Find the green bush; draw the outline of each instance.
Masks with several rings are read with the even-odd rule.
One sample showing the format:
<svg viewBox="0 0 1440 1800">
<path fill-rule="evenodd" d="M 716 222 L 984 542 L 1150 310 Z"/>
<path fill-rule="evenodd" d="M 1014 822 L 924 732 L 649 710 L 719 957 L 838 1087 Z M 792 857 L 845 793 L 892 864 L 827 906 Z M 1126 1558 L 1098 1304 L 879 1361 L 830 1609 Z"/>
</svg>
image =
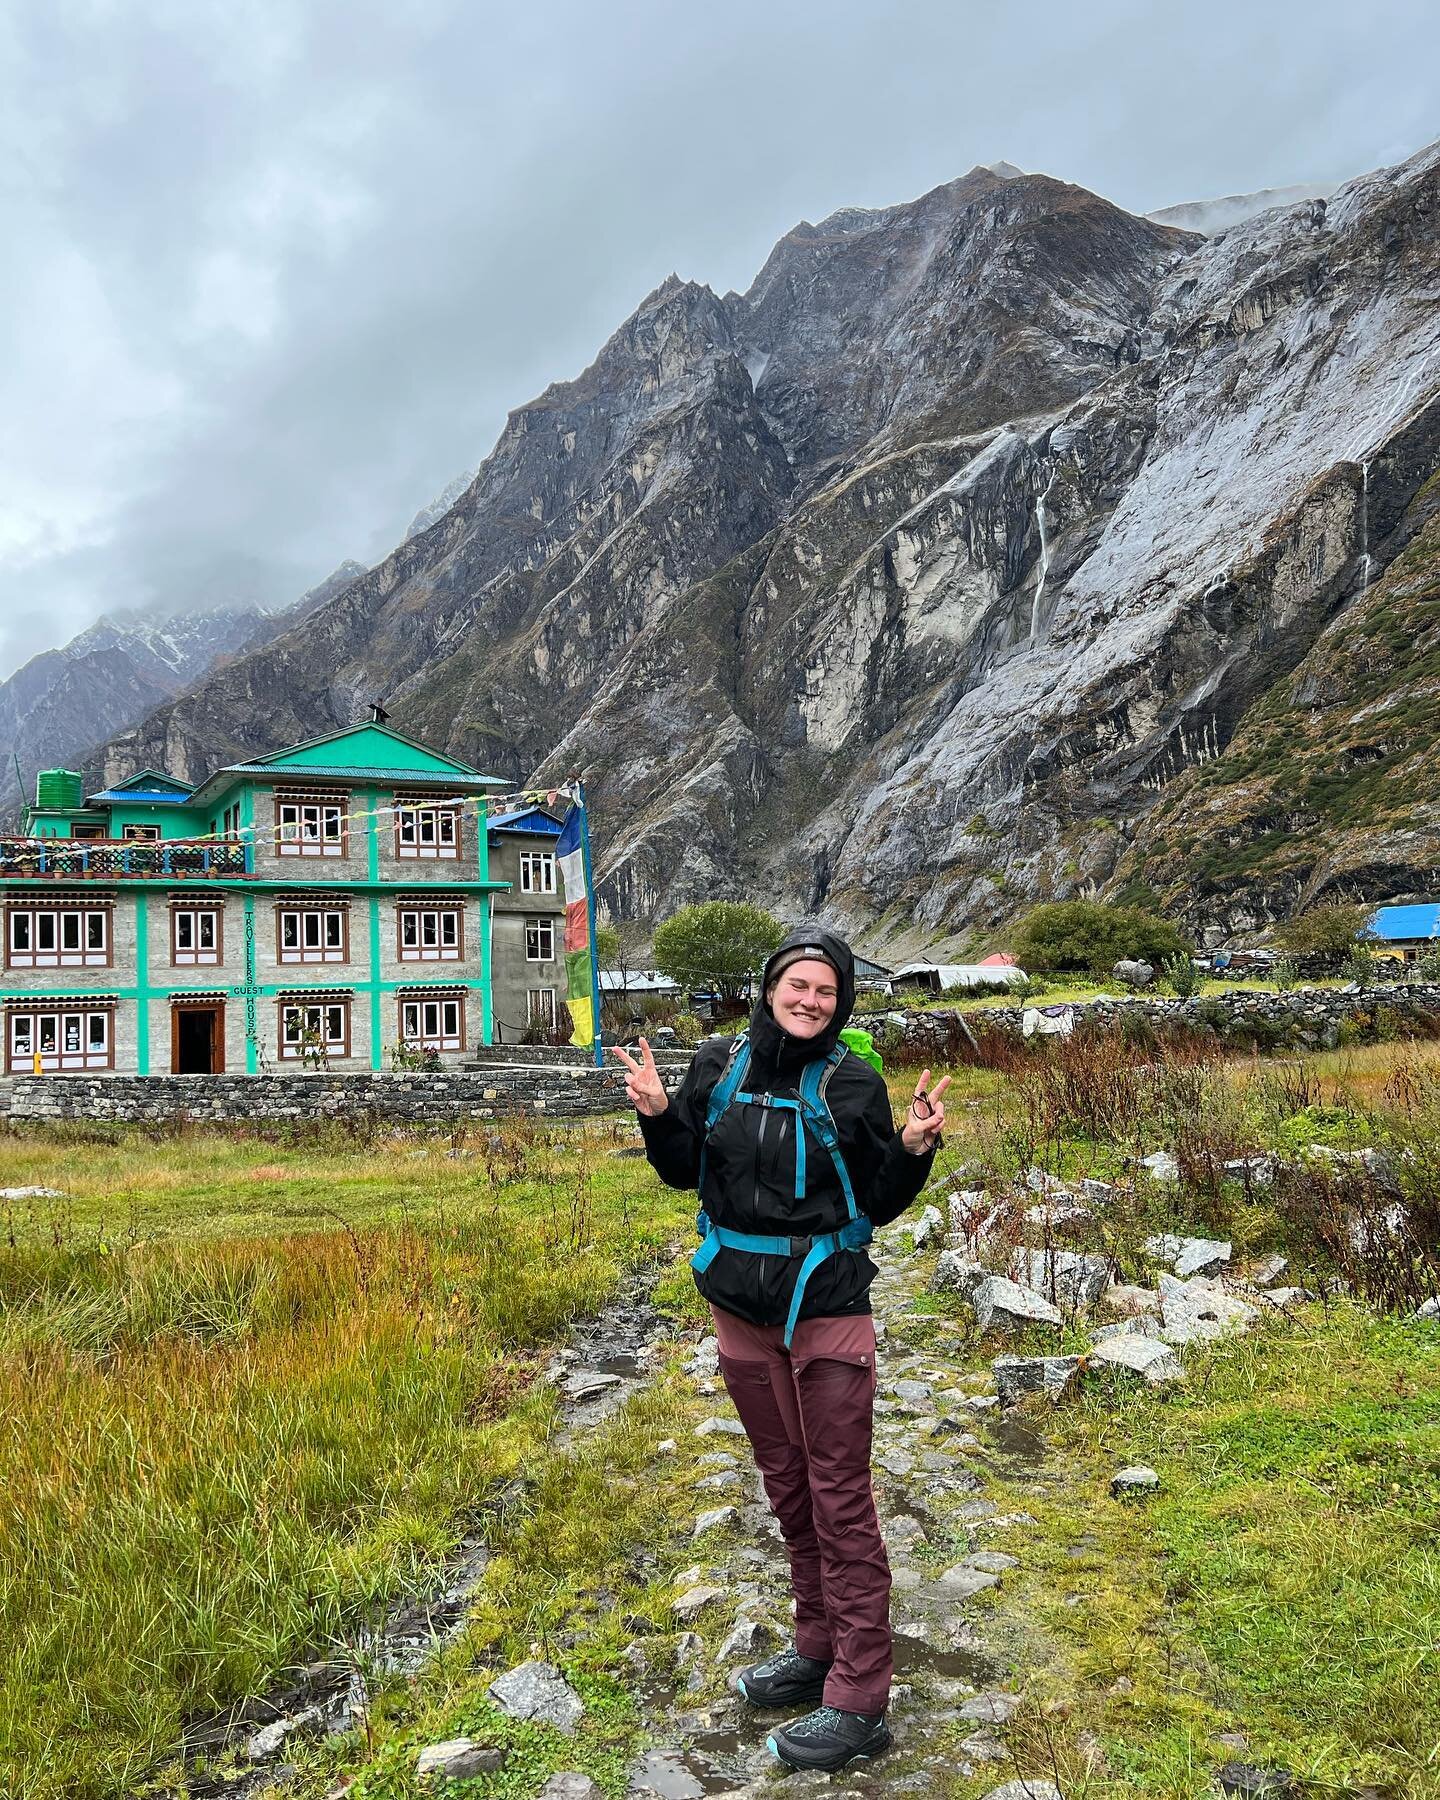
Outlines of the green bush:
<svg viewBox="0 0 1440 1800">
<path fill-rule="evenodd" d="M 1319 957 L 1334 962 L 1342 961 L 1367 932 L 1369 909 L 1363 905 L 1332 901 L 1286 921 L 1277 929 L 1277 936 L 1284 948 L 1296 955 Z"/>
<path fill-rule="evenodd" d="M 1013 947 L 1018 960 L 1028 971 L 1089 971 L 1104 975 L 1121 958 L 1134 958 L 1160 965 L 1168 958 L 1191 953 L 1191 945 L 1171 922 L 1141 909 L 1082 900 L 1047 903 L 1033 909 L 1020 923 Z"/>
<path fill-rule="evenodd" d="M 1199 982 L 1199 976 L 1193 957 L 1188 953 L 1167 956 L 1160 965 L 1163 978 L 1173 994 L 1182 999 L 1188 999 L 1196 993 Z"/>
<path fill-rule="evenodd" d="M 658 927 L 654 935 L 655 967 L 688 990 L 712 986 L 724 999 L 738 999 L 783 937 L 783 926 L 766 911 L 744 903 L 714 901 L 683 907 Z"/>
</svg>

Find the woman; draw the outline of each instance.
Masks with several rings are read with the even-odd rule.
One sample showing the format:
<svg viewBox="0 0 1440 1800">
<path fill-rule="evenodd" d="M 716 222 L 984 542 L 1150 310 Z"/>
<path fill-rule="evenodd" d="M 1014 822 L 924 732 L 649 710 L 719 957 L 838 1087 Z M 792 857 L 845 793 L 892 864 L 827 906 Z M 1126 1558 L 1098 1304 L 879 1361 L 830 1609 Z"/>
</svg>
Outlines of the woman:
<svg viewBox="0 0 1440 1800">
<path fill-rule="evenodd" d="M 925 1183 L 944 1120 L 945 1077 L 927 1094 L 927 1069 L 897 1134 L 885 1084 L 873 1067 L 838 1043 L 854 1002 L 853 954 L 842 940 L 823 930 L 802 927 L 769 958 L 747 1034 L 702 1043 L 674 1098 L 668 1098 L 645 1039 L 638 1060 L 618 1049 L 650 1162 L 667 1185 L 700 1189 L 702 1245 L 694 1259 L 697 1286 L 711 1304 L 723 1379 L 746 1431 L 787 1547 L 796 1611 L 795 1645 L 738 1675 L 737 1690 L 754 1706 L 822 1705 L 769 1736 L 769 1749 L 792 1767 L 833 1770 L 886 1749 L 891 1740 L 884 1718 L 893 1673 L 888 1608 L 890 1575 L 869 1478 L 877 1356 L 868 1292 L 876 1269 L 863 1247 L 873 1228 L 900 1216 Z"/>
</svg>

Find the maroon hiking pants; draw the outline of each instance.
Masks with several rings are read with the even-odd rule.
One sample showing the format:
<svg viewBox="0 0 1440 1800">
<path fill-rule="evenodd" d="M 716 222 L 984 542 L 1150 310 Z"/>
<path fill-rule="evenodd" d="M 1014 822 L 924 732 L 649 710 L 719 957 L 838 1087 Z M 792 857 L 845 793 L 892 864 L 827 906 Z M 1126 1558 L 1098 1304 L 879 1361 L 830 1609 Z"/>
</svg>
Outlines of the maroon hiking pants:
<svg viewBox="0 0 1440 1800">
<path fill-rule="evenodd" d="M 893 1673 L 889 1612 L 890 1571 L 876 1511 L 870 1472 L 876 1378 L 874 1325 L 869 1315 L 798 1321 L 788 1352 L 781 1327 L 758 1327 L 712 1306 L 723 1379 L 746 1431 L 788 1551 L 796 1617 L 796 1649 L 805 1656 L 834 1662 L 824 1687 L 824 1703 L 847 1711 L 876 1714 L 887 1706 Z"/>
</svg>

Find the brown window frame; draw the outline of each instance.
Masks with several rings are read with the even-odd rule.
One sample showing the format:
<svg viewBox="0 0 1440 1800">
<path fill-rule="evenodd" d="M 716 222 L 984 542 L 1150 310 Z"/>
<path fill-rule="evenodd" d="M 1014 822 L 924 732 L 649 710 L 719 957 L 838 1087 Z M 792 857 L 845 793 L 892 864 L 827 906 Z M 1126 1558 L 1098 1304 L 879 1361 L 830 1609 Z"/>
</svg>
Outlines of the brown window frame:
<svg viewBox="0 0 1440 1800">
<path fill-rule="evenodd" d="M 407 1048 L 433 1049 L 442 1054 L 463 1053 L 467 1047 L 465 994 L 451 992 L 429 995 L 412 993 L 397 995 L 397 1030 L 399 1042 Z M 458 1022 L 457 1041 L 448 1041 L 443 1028 L 428 1038 L 424 1032 L 424 1008 L 431 1005 L 439 1006 L 443 1022 L 443 1008 L 448 1005 L 456 1006 Z M 414 1006 L 420 1011 L 420 1033 L 414 1036 L 407 1036 L 405 1029 L 405 1008 Z"/>
<path fill-rule="evenodd" d="M 212 967 L 224 965 L 224 906 L 217 902 L 198 901 L 170 905 L 170 963 L 172 967 Z M 215 919 L 215 945 L 213 954 L 201 952 L 198 945 L 190 952 L 183 952 L 178 942 L 177 919 L 182 914 L 196 916 L 207 912 L 213 914 Z"/>
<path fill-rule="evenodd" d="M 114 903 L 108 902 L 74 905 L 46 904 L 37 897 L 35 901 L 11 899 L 5 908 L 4 939 L 4 965 L 5 969 L 28 972 L 57 969 L 106 969 L 114 967 Z M 66 915 L 81 916 L 81 937 L 88 935 L 88 926 L 83 922 L 93 915 L 105 919 L 105 942 L 103 959 L 83 945 L 65 961 L 66 953 L 61 946 L 62 928 L 59 922 Z M 38 934 L 36 921 L 41 915 L 55 919 L 53 960 L 36 961 L 41 954 L 34 941 Z M 13 939 L 15 919 L 23 914 L 30 919 L 31 947 L 28 951 L 16 951 Z M 18 955 L 29 960 L 16 960 Z"/>
<path fill-rule="evenodd" d="M 293 967 L 304 966 L 342 966 L 350 963 L 349 906 L 283 902 L 275 906 L 275 955 L 277 966 Z M 340 955 L 327 954 L 323 942 L 317 953 L 309 952 L 303 942 L 298 945 L 299 955 L 287 955 L 283 940 L 283 917 L 291 912 L 303 918 L 307 913 L 324 917 L 330 914 L 338 914 L 341 921 Z M 303 940 L 303 924 L 298 930 L 298 936 Z"/>
<path fill-rule="evenodd" d="M 348 815 L 349 796 L 331 798 L 277 791 L 274 796 L 274 832 L 273 845 L 276 856 L 339 861 L 347 860 L 350 854 L 350 839 Z M 339 840 L 292 838 L 284 838 L 282 814 L 286 808 L 297 808 L 301 815 L 299 823 L 303 823 L 304 808 L 315 808 L 322 814 L 318 823 L 323 827 L 323 815 L 326 810 L 338 811 Z M 328 848 L 330 842 L 338 842 L 338 848 Z"/>
<path fill-rule="evenodd" d="M 439 804 L 411 797 L 397 797 L 394 803 L 394 853 L 397 860 L 414 861 L 461 861 L 465 856 L 463 807 L 452 803 Z M 453 822 L 454 844 L 442 847 L 437 840 L 433 845 L 421 844 L 417 830 L 416 841 L 412 844 L 402 843 L 402 823 L 405 814 L 417 815 L 424 812 L 450 817 Z"/>
<path fill-rule="evenodd" d="M 317 1008 L 322 1012 L 331 1007 L 341 1007 L 343 1016 L 343 1039 L 339 1047 L 326 1043 L 322 1046 L 327 1056 L 348 1059 L 351 1054 L 352 1032 L 351 996 L 327 996 L 314 999 L 298 999 L 293 996 L 277 1000 L 276 1033 L 277 1061 L 302 1061 L 304 1053 L 302 1047 L 287 1048 L 285 1033 L 285 1016 L 288 1011 L 304 1008 Z"/>
<path fill-rule="evenodd" d="M 465 909 L 463 903 L 448 902 L 436 904 L 409 900 L 397 904 L 395 922 L 397 961 L 426 963 L 463 961 L 465 956 Z M 453 950 L 438 943 L 431 952 L 419 939 L 424 933 L 417 925 L 417 945 L 408 949 L 404 943 L 404 918 L 406 914 L 422 915 L 432 913 L 438 917 L 448 913 L 456 918 L 456 943 Z"/>
<path fill-rule="evenodd" d="M 51 1067 L 41 1067 L 44 1074 L 86 1073 L 115 1067 L 115 1025 L 118 1008 L 114 1005 L 93 1002 L 61 1003 L 38 1000 L 32 1005 L 9 1006 L 5 1010 L 5 1062 L 9 1074 L 33 1074 L 34 1045 L 39 1043 L 39 1020 L 45 1016 L 57 1019 L 56 1042 L 62 1042 L 64 1017 L 80 1017 L 82 1041 L 88 1046 L 91 1019 L 100 1015 L 107 1020 L 104 1060 L 100 1060 L 87 1048 L 75 1052 L 53 1051 Z M 32 1019 L 32 1050 L 18 1061 L 15 1049 L 15 1022 L 21 1018 Z M 62 1062 L 66 1055 L 80 1058 L 67 1069 Z"/>
</svg>

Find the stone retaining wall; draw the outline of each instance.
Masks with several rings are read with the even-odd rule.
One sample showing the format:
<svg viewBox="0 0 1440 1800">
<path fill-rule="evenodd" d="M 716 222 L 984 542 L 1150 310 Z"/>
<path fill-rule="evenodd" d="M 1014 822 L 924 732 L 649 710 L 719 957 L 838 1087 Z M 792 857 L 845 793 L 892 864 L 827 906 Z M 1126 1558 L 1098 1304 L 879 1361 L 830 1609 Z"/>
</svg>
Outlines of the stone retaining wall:
<svg viewBox="0 0 1440 1800">
<path fill-rule="evenodd" d="M 1247 990 L 1182 999 L 1145 995 L 1105 997 L 1073 1003 L 1077 1018 L 1105 1024 L 1127 1017 L 1142 1017 L 1153 1024 L 1203 1020 L 1220 1008 L 1230 1027 L 1254 1020 L 1298 1025 L 1321 1043 L 1331 1039 L 1342 1020 L 1383 1005 L 1401 1012 L 1408 1006 L 1440 1014 L 1440 983 L 1387 983 L 1381 988 L 1299 988 L 1283 993 Z M 986 1029 L 1021 1032 L 1024 1006 L 995 1006 L 963 1010 L 966 1022 L 974 1029 L 983 1024 Z M 925 1020 L 946 1019 L 945 1012 L 903 1014 L 905 1036 L 924 1043 Z M 1053 1003 L 1041 997 L 1027 1005 L 1042 1008 Z M 875 1014 L 857 1022 L 871 1027 Z"/>
<path fill-rule="evenodd" d="M 113 1121 L 153 1121 L 180 1118 L 218 1122 L 247 1119 L 277 1120 L 372 1115 L 399 1122 L 449 1124 L 458 1119 L 509 1116 L 586 1117 L 625 1108 L 623 1070 L 509 1065 L 470 1071 L 365 1074 L 287 1073 L 264 1076 L 19 1076 L 0 1081 L 0 1115 L 16 1119 L 82 1119 Z M 679 1080 L 679 1070 L 666 1073 L 672 1087 Z"/>
</svg>

